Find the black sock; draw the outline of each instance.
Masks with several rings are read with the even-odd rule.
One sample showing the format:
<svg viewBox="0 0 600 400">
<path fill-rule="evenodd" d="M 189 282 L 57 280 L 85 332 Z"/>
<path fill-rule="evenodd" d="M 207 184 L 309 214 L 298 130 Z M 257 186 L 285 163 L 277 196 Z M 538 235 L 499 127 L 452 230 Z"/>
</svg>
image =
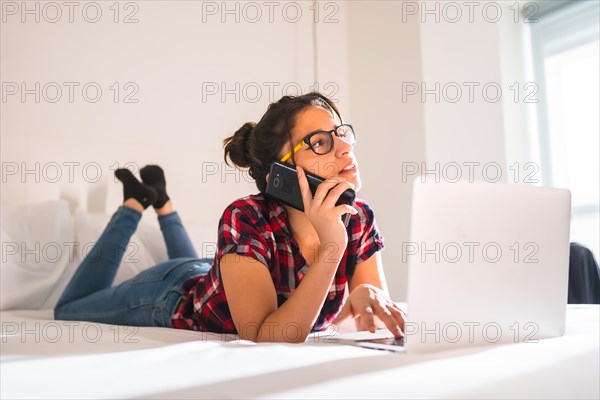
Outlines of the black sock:
<svg viewBox="0 0 600 400">
<path fill-rule="evenodd" d="M 147 165 L 140 170 L 140 175 L 144 183 L 152 187 L 156 190 L 157 194 L 157 199 L 153 206 L 158 209 L 163 207 L 166 202 L 170 199 L 166 192 L 166 182 L 162 168 L 157 165 Z"/>
<path fill-rule="evenodd" d="M 123 184 L 124 201 L 130 198 L 136 199 L 145 209 L 156 201 L 157 197 L 156 190 L 152 187 L 141 183 L 137 179 L 128 169 L 116 169 L 115 175 Z"/>
</svg>

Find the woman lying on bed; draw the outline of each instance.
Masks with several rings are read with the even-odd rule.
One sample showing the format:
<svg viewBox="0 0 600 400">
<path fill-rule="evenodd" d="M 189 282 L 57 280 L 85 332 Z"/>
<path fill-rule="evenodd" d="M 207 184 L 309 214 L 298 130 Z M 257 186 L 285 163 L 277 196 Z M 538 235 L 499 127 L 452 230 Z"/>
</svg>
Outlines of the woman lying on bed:
<svg viewBox="0 0 600 400">
<path fill-rule="evenodd" d="M 310 332 L 322 330 L 349 317 L 355 318 L 357 329 L 374 331 L 385 326 L 398 337 L 403 336 L 404 314 L 388 297 L 379 251 L 383 246 L 383 239 L 378 232 L 372 209 L 363 200 L 357 199 L 354 207 L 334 204 L 348 187 L 358 191 L 361 185 L 357 163 L 353 151 L 355 135 L 351 126 L 342 124 L 342 119 L 334 103 L 318 92 L 299 96 L 286 96 L 271 105 L 258 123 L 247 122 L 232 136 L 224 140 L 225 156 L 239 167 L 248 169 L 260 192 L 234 201 L 225 210 L 219 223 L 217 255 L 211 265 L 208 259 L 199 259 L 167 194 L 163 171 L 156 165 L 140 169 L 142 184 L 126 168 L 115 172 L 124 187 L 124 203 L 115 213 L 94 247 L 80 265 L 55 308 L 55 319 L 89 321 L 122 325 L 155 326 L 238 334 L 240 338 L 258 342 L 303 342 Z M 111 287 L 122 257 L 144 211 L 150 204 L 155 208 L 168 251 L 169 260 L 148 269 L 115 287 Z M 271 164 L 277 160 L 295 166 L 299 177 L 305 212 L 299 211 L 264 195 Z M 303 170 L 311 171 L 327 179 L 312 196 Z M 347 213 L 352 214 L 347 228 L 340 218 Z M 342 307 L 347 282 L 349 290 L 348 298 Z"/>
</svg>

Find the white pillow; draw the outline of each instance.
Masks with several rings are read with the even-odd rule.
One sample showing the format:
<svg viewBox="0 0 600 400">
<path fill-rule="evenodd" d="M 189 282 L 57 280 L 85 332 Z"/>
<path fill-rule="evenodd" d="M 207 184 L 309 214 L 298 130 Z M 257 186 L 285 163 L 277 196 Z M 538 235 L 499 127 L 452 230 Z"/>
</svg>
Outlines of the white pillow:
<svg viewBox="0 0 600 400">
<path fill-rule="evenodd" d="M 69 210 L 69 203 L 61 200 L 17 207 L 5 206 L 0 207 L 2 255 L 0 270 L 0 309 L 36 309 L 42 306 L 55 288 L 66 267 L 73 258 L 74 222 Z"/>
</svg>

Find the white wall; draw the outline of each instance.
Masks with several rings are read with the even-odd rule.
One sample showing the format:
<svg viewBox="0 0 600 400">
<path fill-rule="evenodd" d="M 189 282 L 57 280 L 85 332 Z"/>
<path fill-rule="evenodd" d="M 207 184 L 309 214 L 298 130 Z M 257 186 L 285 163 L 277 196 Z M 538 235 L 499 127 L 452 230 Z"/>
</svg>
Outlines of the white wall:
<svg viewBox="0 0 600 400">
<path fill-rule="evenodd" d="M 406 266 L 402 261 L 402 243 L 408 241 L 412 177 L 402 178 L 402 169 L 412 165 L 458 162 L 498 163 L 506 174 L 506 163 L 529 158 L 520 135 L 527 132 L 526 118 L 512 118 L 523 113 L 520 105 L 506 104 L 507 85 L 519 75 L 520 51 L 517 42 L 522 26 L 504 18 L 501 23 L 489 23 L 478 18 L 475 23 L 420 22 L 421 15 L 408 15 L 405 3 L 385 1 L 321 2 L 315 30 L 316 38 L 314 49 L 312 2 L 297 2 L 303 13 L 298 19 L 288 2 L 278 3 L 270 23 L 267 7 L 261 6 L 262 17 L 252 24 L 256 12 L 245 3 L 228 2 L 228 8 L 240 7 L 238 14 L 223 14 L 222 2 L 142 2 L 134 17 L 140 22 L 129 24 L 112 22 L 111 2 L 101 3 L 103 14 L 99 23 L 87 23 L 78 9 L 71 24 L 66 13 L 58 23 L 35 22 L 30 14 L 25 22 L 4 10 L 0 38 L 2 82 L 57 83 L 63 88 L 63 100 L 35 102 L 30 94 L 23 103 L 18 95 L 9 96 L 1 104 L 2 204 L 23 204 L 62 197 L 95 211 L 111 211 L 120 202 L 120 185 L 113 181 L 111 166 L 158 164 L 166 169 L 170 193 L 186 221 L 217 221 L 226 205 L 235 198 L 258 191 L 245 175 L 223 167 L 221 141 L 248 120 L 257 121 L 269 103 L 283 95 L 282 86 L 292 84 L 306 91 L 317 87 L 337 100 L 345 116 L 357 128 L 358 140 L 356 151 L 363 180 L 361 196 L 372 205 L 386 243 L 383 259 L 393 299 L 405 299 Z M 496 82 L 505 90 L 502 100 L 494 104 L 483 100 L 435 103 L 432 96 L 406 95 L 406 83 L 435 87 L 435 83 Z M 124 95 L 123 85 L 131 81 L 138 86 L 137 103 L 113 102 L 110 86 L 118 81 Z M 81 95 L 81 87 L 88 82 L 98 82 L 104 93 L 97 103 L 86 102 Z M 249 91 L 236 94 L 203 96 L 203 87 L 225 84 L 231 90 L 237 84 Z M 64 82 L 80 82 L 73 104 L 69 102 Z M 34 169 L 39 162 L 39 171 L 23 175 L 22 168 Z M 68 165 L 73 165 L 74 179 L 70 182 Z M 120 11 L 120 20 L 134 8 Z M 100 178 L 96 181 L 96 165 L 100 166 Z M 262 90 L 257 97 L 252 87 Z"/>
<path fill-rule="evenodd" d="M 424 106 L 418 99 L 412 98 L 404 103 L 400 95 L 403 82 L 420 82 L 422 71 L 419 23 L 413 22 L 399 25 L 398 18 L 401 8 L 400 2 L 348 2 L 348 68 L 350 72 L 351 91 L 350 110 L 352 120 L 358 130 L 356 152 L 360 164 L 364 190 L 359 194 L 369 201 L 375 211 L 378 225 L 384 237 L 386 247 L 383 251 L 382 256 L 388 284 L 393 298 L 405 298 L 407 265 L 402 262 L 402 243 L 409 241 L 411 193 L 410 181 L 403 182 L 401 175 L 401 163 L 409 161 L 419 164 L 425 160 Z"/>
<path fill-rule="evenodd" d="M 255 185 L 223 164 L 222 140 L 248 120 L 258 120 L 272 99 L 281 97 L 283 85 L 298 86 L 305 90 L 312 84 L 312 59 L 311 20 L 307 9 L 297 23 L 286 22 L 280 15 L 271 24 L 266 14 L 258 24 L 241 17 L 238 24 L 234 15 L 213 15 L 203 14 L 204 2 L 138 2 L 139 10 L 135 15 L 139 22 L 130 24 L 114 23 L 110 3 L 102 3 L 103 18 L 95 24 L 85 22 L 77 12 L 73 25 L 66 19 L 56 23 L 34 22 L 32 16 L 23 24 L 18 16 L 7 16 L 7 22 L 2 24 L 2 82 L 26 82 L 32 89 L 35 82 L 57 82 L 66 89 L 62 100 L 53 104 L 42 99 L 38 104 L 30 94 L 23 104 L 18 95 L 8 97 L 2 105 L 2 161 L 31 169 L 39 162 L 41 172 L 22 177 L 19 173 L 7 176 L 3 183 L 2 204 L 16 204 L 68 196 L 78 203 L 90 202 L 93 210 L 112 210 L 119 200 L 121 187 L 113 180 L 111 166 L 132 163 L 139 166 L 156 162 L 166 169 L 170 193 L 185 217 L 195 220 L 218 219 L 225 206 L 233 199 L 257 190 Z M 62 82 L 98 83 L 103 91 L 100 101 L 91 104 L 82 98 L 80 89 L 75 91 L 74 103 L 69 103 L 67 89 Z M 116 103 L 111 99 L 113 82 L 134 82 L 140 90 L 134 97 L 139 103 Z M 100 166 L 101 179 L 96 183 L 94 164 L 82 175 L 85 163 L 94 163 Z M 203 88 L 214 85 L 218 88 L 219 94 L 203 96 Z M 68 180 L 69 169 L 64 163 L 82 163 L 74 167 L 74 183 Z M 221 84 L 234 92 L 221 98 Z M 50 162 L 61 166 L 62 179 L 56 180 L 56 168 Z M 203 169 L 216 174 L 202 174 Z M 94 192 L 93 199 L 85 195 Z M 122 95 L 131 92 L 121 89 Z M 251 90 L 258 87 L 261 93 Z"/>
<path fill-rule="evenodd" d="M 428 19 L 426 23 L 420 24 L 422 55 L 422 65 L 424 88 L 434 91 L 438 82 L 440 87 L 438 99 L 432 94 L 427 94 L 422 98 L 425 114 L 427 163 L 430 169 L 434 163 L 439 162 L 443 174 L 443 166 L 452 162 L 462 165 L 466 162 L 474 162 L 484 164 L 494 162 L 504 166 L 503 110 L 501 101 L 495 102 L 497 86 L 502 87 L 500 59 L 500 42 L 498 26 L 477 18 L 473 24 L 465 23 L 458 25 Z M 489 92 L 484 92 L 483 87 L 489 83 L 494 83 L 488 87 Z M 473 87 L 473 98 L 469 98 L 469 87 Z M 448 179 L 452 180 L 454 176 L 447 170 Z"/>
</svg>

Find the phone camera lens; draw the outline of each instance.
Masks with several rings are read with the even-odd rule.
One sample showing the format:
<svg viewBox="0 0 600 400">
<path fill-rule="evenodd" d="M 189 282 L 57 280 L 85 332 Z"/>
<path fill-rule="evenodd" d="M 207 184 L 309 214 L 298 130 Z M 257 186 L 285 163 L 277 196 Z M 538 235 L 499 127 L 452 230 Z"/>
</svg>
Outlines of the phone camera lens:
<svg viewBox="0 0 600 400">
<path fill-rule="evenodd" d="M 277 177 L 275 177 L 273 181 L 273 183 L 275 187 L 279 187 L 280 185 L 280 179 Z"/>
</svg>

